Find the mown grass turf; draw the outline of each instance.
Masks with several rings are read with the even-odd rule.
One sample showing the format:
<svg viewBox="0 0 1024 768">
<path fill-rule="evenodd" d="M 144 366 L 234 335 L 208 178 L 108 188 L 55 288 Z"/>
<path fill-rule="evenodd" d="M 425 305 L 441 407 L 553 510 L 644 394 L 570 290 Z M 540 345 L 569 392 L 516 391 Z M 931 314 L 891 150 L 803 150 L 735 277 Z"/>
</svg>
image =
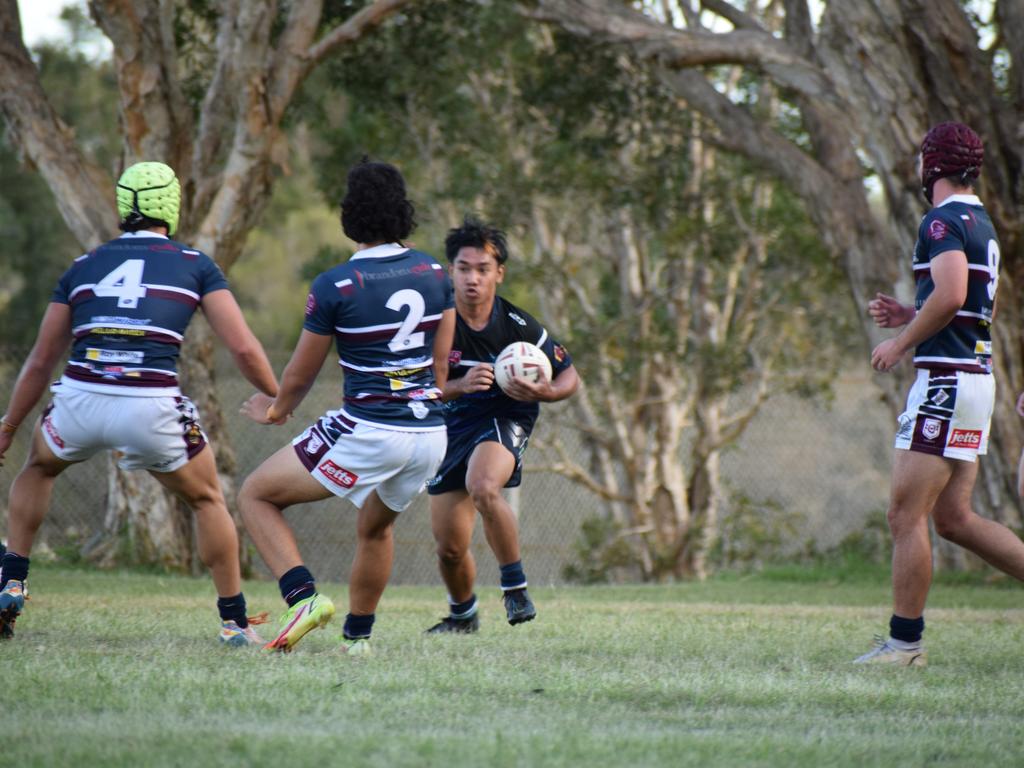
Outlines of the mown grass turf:
<svg viewBox="0 0 1024 768">
<path fill-rule="evenodd" d="M 885 580 L 788 580 L 778 573 L 662 587 L 553 588 L 532 590 L 540 615 L 537 621 L 513 629 L 505 623 L 496 589 L 483 590 L 483 628 L 478 636 L 426 637 L 421 632 L 443 614 L 443 589 L 389 588 L 379 611 L 371 659 L 347 659 L 336 649 L 345 603 L 344 586 L 321 585 L 339 606 L 339 618 L 327 630 L 309 635 L 289 657 L 218 647 L 212 585 L 205 579 L 67 570 L 40 564 L 31 575 L 32 597 L 14 640 L 1 644 L 3 732 L 2 764 L 14 766 L 316 765 L 431 766 L 1019 766 L 1024 762 L 1024 591 L 1016 589 L 941 584 L 934 589 L 927 617 L 930 667 L 919 671 L 853 667 L 849 660 L 868 649 L 873 633 L 885 630 L 889 592 Z M 273 583 L 248 583 L 250 609 L 280 608 Z"/>
</svg>

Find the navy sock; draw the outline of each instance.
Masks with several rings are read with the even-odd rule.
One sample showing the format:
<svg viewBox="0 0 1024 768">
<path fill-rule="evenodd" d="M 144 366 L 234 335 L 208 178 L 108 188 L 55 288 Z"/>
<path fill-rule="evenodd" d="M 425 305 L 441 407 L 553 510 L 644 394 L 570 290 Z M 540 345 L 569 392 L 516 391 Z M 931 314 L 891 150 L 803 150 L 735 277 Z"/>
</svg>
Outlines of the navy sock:
<svg viewBox="0 0 1024 768">
<path fill-rule="evenodd" d="M 917 643 L 921 641 L 925 625 L 923 616 L 911 619 L 898 616 L 893 614 L 890 620 L 890 636 L 894 639 L 909 643 Z"/>
<path fill-rule="evenodd" d="M 527 587 L 527 580 L 522 566 L 521 559 L 512 563 L 500 566 L 501 587 L 503 591 L 508 591 Z"/>
<path fill-rule="evenodd" d="M 246 613 L 246 603 L 243 593 L 238 594 L 230 597 L 218 597 L 217 604 L 218 610 L 222 621 L 234 621 L 239 627 L 243 629 L 247 627 L 249 622 Z"/>
<path fill-rule="evenodd" d="M 375 614 L 363 615 L 355 615 L 348 612 L 343 629 L 343 634 L 346 639 L 352 639 L 369 638 L 372 632 L 372 628 L 375 620 Z"/>
<path fill-rule="evenodd" d="M 10 580 L 25 581 L 28 574 L 30 562 L 30 558 L 21 556 L 8 550 L 0 559 L 0 590 Z"/>
<path fill-rule="evenodd" d="M 316 593 L 315 581 L 310 571 L 304 566 L 300 565 L 288 570 L 279 580 L 279 587 L 281 595 L 290 607 L 302 600 L 312 596 Z"/>
<path fill-rule="evenodd" d="M 477 597 L 474 592 L 469 599 L 460 603 L 453 602 L 449 597 L 450 613 L 450 617 L 458 619 L 468 619 L 477 613 Z"/>
</svg>

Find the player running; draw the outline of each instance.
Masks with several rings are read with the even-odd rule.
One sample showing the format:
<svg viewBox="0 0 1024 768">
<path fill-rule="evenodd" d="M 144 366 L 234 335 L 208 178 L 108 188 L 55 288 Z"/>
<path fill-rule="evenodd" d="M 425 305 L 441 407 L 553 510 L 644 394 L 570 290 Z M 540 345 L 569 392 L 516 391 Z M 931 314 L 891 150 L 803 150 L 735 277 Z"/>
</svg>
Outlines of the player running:
<svg viewBox="0 0 1024 768">
<path fill-rule="evenodd" d="M 55 366 L 73 341 L 70 357 L 60 381 L 50 387 L 54 397 L 35 426 L 28 459 L 10 489 L 8 547 L 0 563 L 0 637 L 12 637 L 15 621 L 23 608 L 33 539 L 48 509 L 54 481 L 62 471 L 104 449 L 117 449 L 121 469 L 145 469 L 195 512 L 200 557 L 212 574 L 222 621 L 219 639 L 230 646 L 262 642 L 250 626 L 241 589 L 237 531 L 223 499 L 213 455 L 193 404 L 178 388 L 177 362 L 185 331 L 196 309 L 200 307 L 217 336 L 228 346 L 242 374 L 260 390 L 274 396 L 278 384 L 262 347 L 248 327 L 219 267 L 205 254 L 168 238 L 177 228 L 181 187 L 172 169 L 159 162 L 141 162 L 127 168 L 116 185 L 121 236 L 76 259 L 60 279 L 42 321 L 37 340 L 18 377 L 6 414 L 0 421 L 0 461 L 11 443 L 15 432 L 39 400 Z"/>
<path fill-rule="evenodd" d="M 1024 542 L 1000 523 L 980 517 L 971 508 L 971 496 L 978 470 L 977 457 L 986 453 L 995 391 L 992 369 L 991 333 L 999 274 L 1000 247 L 989 216 L 972 189 L 983 162 L 983 144 L 973 130 L 961 123 L 942 123 L 932 128 L 922 141 L 919 170 L 925 196 L 934 207 L 922 218 L 912 263 L 917 283 L 916 310 L 880 293 L 867 309 L 879 327 L 907 326 L 895 338 L 882 342 L 873 350 L 871 362 L 876 371 L 889 372 L 912 347 L 918 376 L 909 393 L 906 410 L 899 418 L 888 519 L 893 538 L 893 609 L 889 636 L 856 662 L 924 666 L 927 655 L 922 643 L 923 613 L 933 574 L 927 517 L 931 515 L 939 535 L 966 548 L 1009 575 L 1024 580 Z"/>
<path fill-rule="evenodd" d="M 449 615 L 427 631 L 431 633 L 475 633 L 479 628 L 477 597 L 473 589 L 477 569 L 469 548 L 477 511 L 482 516 L 486 538 L 500 566 L 500 581 L 508 622 L 513 625 L 532 620 L 537 613 L 527 591 L 527 581 L 520 555 L 516 517 L 501 492 L 501 487 L 515 487 L 521 484 L 522 459 L 539 412 L 539 402 L 555 402 L 570 397 L 581 383 L 568 353 L 534 318 L 495 293 L 503 280 L 508 253 L 504 233 L 467 216 L 462 227 L 450 230 L 445 245 L 455 288 L 457 322 L 450 360 L 451 376 L 444 390 L 449 443 L 447 453 L 437 476 L 428 483 L 433 531 L 437 545 L 440 571 L 449 593 Z M 535 383 L 516 378 L 506 393 L 494 381 L 493 361 L 505 346 L 520 340 L 535 344 L 544 351 L 552 363 L 553 381 L 542 379 Z"/>
<path fill-rule="evenodd" d="M 402 244 L 416 225 L 402 175 L 390 164 L 363 161 L 350 170 L 340 212 L 343 230 L 359 247 L 350 260 L 319 275 L 311 285 L 302 334 L 284 373 L 277 399 L 254 394 L 242 411 L 263 424 L 282 424 L 312 386 L 333 341 L 344 373 L 344 401 L 263 463 L 243 484 L 239 500 L 245 524 L 259 551 L 276 578 L 288 607 L 279 634 L 266 648 L 289 652 L 307 632 L 330 621 L 335 609 L 330 600 L 317 592 L 313 576 L 303 563 L 293 533 L 281 511 L 292 505 L 339 496 L 358 506 L 357 547 L 349 583 L 350 609 L 343 628 L 343 649 L 350 654 L 367 654 L 376 610 L 392 569 L 394 522 L 439 467 L 447 445 L 440 390 L 446 379 L 455 317 L 451 283 L 443 267 L 431 257 Z"/>
</svg>

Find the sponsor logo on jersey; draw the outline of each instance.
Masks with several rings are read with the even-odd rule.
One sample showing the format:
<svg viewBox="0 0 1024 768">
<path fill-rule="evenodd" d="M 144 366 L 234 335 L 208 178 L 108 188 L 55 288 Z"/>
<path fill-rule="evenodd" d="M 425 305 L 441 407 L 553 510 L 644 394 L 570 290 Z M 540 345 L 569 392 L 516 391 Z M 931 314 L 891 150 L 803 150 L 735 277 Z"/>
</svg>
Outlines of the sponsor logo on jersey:
<svg viewBox="0 0 1024 768">
<path fill-rule="evenodd" d="M 992 355 L 992 345 L 991 341 L 977 340 L 976 342 L 974 351 L 976 355 Z"/>
<path fill-rule="evenodd" d="M 424 419 L 429 415 L 430 409 L 420 401 L 412 400 L 408 403 L 408 407 L 412 410 L 413 415 L 418 419 Z"/>
<path fill-rule="evenodd" d="M 43 426 L 46 432 L 57 446 L 61 448 L 65 448 L 65 443 L 60 437 L 53 424 L 51 415 L 47 415 L 43 421 Z"/>
<path fill-rule="evenodd" d="M 928 236 L 934 241 L 940 241 L 946 238 L 948 234 L 948 228 L 945 222 L 940 219 L 935 219 L 930 224 L 928 230 Z"/>
<path fill-rule="evenodd" d="M 982 430 L 972 430 L 954 429 L 951 434 L 946 447 L 955 448 L 960 448 L 973 450 L 977 450 L 981 447 L 982 434 Z"/>
<path fill-rule="evenodd" d="M 393 378 L 390 381 L 390 385 L 391 391 L 399 391 L 418 386 L 417 382 L 410 382 Z"/>
<path fill-rule="evenodd" d="M 510 311 L 508 315 L 511 319 L 517 323 L 522 326 L 526 326 L 526 321 L 518 314 L 514 312 Z"/>
<path fill-rule="evenodd" d="M 86 353 L 86 359 L 94 361 L 113 363 L 140 364 L 144 363 L 144 353 L 141 351 L 122 351 L 92 348 L 87 348 Z"/>
<path fill-rule="evenodd" d="M 932 441 L 937 438 L 941 430 L 941 423 L 938 419 L 930 418 L 926 418 L 923 423 L 922 430 L 922 434 L 925 439 Z"/>
<path fill-rule="evenodd" d="M 408 392 L 406 396 L 411 400 L 432 400 L 440 398 L 440 390 L 436 388 L 424 388 Z"/>
<path fill-rule="evenodd" d="M 332 482 L 337 485 L 347 489 L 353 487 L 358 479 L 357 475 L 341 467 L 329 459 L 318 466 L 319 471 Z"/>
<path fill-rule="evenodd" d="M 89 334 L 102 335 L 119 335 L 137 337 L 145 336 L 145 331 L 140 329 L 111 328 L 109 327 L 98 327 L 87 330 Z"/>
<path fill-rule="evenodd" d="M 312 315 L 316 308 L 317 304 L 316 299 L 312 291 L 308 294 L 305 311 L 305 316 L 308 317 Z"/>
<path fill-rule="evenodd" d="M 134 318 L 122 316 L 91 316 L 90 323 L 113 323 L 125 325 L 152 325 L 152 318 Z"/>
</svg>

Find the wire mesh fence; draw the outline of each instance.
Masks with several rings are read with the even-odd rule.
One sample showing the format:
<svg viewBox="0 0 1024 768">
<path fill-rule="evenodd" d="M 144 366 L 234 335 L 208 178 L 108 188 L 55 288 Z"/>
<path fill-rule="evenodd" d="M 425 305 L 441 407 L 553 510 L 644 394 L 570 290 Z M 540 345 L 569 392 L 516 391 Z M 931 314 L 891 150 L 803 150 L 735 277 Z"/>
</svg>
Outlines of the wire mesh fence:
<svg viewBox="0 0 1024 768">
<path fill-rule="evenodd" d="M 727 545 L 757 557 L 758 539 L 747 540 L 752 520 L 760 530 L 788 531 L 783 543 L 762 554 L 769 558 L 829 548 L 882 516 L 886 503 L 893 422 L 867 375 L 854 373 L 839 378 L 829 404 L 784 395 L 769 400 L 738 441 L 723 452 L 722 470 L 728 493 L 721 531 Z M 555 435 L 583 461 L 583 443 L 567 418 L 554 418 L 557 405 L 544 407 L 526 456 L 523 486 L 509 495 L 513 508 L 518 511 L 523 561 L 531 584 L 564 583 L 564 569 L 576 560 L 582 522 L 603 512 L 601 500 L 587 489 L 549 470 L 545 448 Z M 322 413 L 340 403 L 341 375 L 334 365 L 326 365 L 310 395 L 285 427 L 261 427 L 236 412 L 252 389 L 223 358 L 218 363 L 218 391 L 237 458 L 240 479 Z M 57 480 L 49 513 L 38 537 L 34 555 L 70 553 L 102 529 L 108 490 L 108 461 L 98 456 L 69 469 Z M 355 546 L 355 508 L 346 501 L 334 499 L 287 510 L 305 559 L 318 578 L 345 581 Z M 422 494 L 400 518 L 395 529 L 396 552 L 393 583 L 439 584 L 426 495 Z M 24 459 L 31 429 L 21 429 L 0 473 L 0 534 L 6 534 L 8 490 Z M 478 524 L 472 544 L 481 584 L 498 584 L 498 568 Z M 0 348 L 0 391 L 5 402 L 27 350 Z M 256 556 L 256 571 L 267 575 Z"/>
</svg>

